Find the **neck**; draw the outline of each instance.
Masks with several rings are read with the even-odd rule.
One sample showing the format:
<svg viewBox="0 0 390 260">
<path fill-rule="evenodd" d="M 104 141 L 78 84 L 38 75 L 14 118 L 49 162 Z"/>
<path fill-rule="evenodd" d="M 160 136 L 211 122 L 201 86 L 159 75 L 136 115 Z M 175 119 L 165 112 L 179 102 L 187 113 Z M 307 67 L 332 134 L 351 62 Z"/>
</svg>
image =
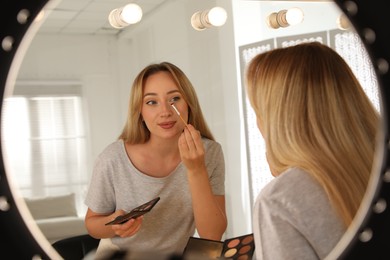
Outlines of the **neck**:
<svg viewBox="0 0 390 260">
<path fill-rule="evenodd" d="M 150 149 L 156 153 L 154 154 L 160 154 L 164 156 L 175 154 L 179 154 L 178 143 L 178 137 L 173 138 L 169 139 L 155 138 L 151 137 L 149 141 L 145 145 Z"/>
</svg>

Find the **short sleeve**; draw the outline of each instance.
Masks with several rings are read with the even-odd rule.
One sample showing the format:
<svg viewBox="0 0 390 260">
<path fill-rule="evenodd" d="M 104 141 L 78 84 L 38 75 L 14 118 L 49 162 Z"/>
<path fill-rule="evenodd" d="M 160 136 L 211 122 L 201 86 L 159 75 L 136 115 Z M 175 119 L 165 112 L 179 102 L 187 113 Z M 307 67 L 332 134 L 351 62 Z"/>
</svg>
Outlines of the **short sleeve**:
<svg viewBox="0 0 390 260">
<path fill-rule="evenodd" d="M 220 144 L 213 141 L 209 140 L 205 142 L 206 150 L 205 159 L 209 177 L 210 184 L 214 195 L 225 195 L 225 164 L 223 151 Z"/>
<path fill-rule="evenodd" d="M 105 150 L 102 154 L 101 153 L 95 162 L 92 175 L 87 193 L 85 200 L 85 205 L 93 211 L 97 213 L 110 213 L 115 211 L 116 207 L 115 195 L 114 186 L 114 181 L 112 176 L 113 172 L 113 168 L 109 158 L 110 158 L 109 151 Z"/>
</svg>

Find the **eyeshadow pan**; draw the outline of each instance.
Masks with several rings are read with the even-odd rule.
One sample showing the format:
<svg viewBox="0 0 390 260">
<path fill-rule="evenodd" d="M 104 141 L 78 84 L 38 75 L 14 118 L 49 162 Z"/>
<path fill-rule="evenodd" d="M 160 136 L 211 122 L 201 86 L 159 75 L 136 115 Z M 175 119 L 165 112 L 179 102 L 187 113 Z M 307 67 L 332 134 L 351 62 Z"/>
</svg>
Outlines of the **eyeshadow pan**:
<svg viewBox="0 0 390 260">
<path fill-rule="evenodd" d="M 238 239 L 234 239 L 230 241 L 227 246 L 230 248 L 236 247 L 240 242 L 240 240 Z"/>
<path fill-rule="evenodd" d="M 251 235 L 246 237 L 242 240 L 242 244 L 246 245 L 247 244 L 251 243 L 253 240 L 253 235 Z"/>
<path fill-rule="evenodd" d="M 248 252 L 251 248 L 249 245 L 244 245 L 246 246 L 241 247 L 239 251 L 239 254 L 244 254 Z"/>
<path fill-rule="evenodd" d="M 248 260 L 249 258 L 249 256 L 247 255 L 242 255 L 238 257 L 237 260 Z"/>
<path fill-rule="evenodd" d="M 233 248 L 231 249 L 229 249 L 229 250 L 225 252 L 224 256 L 227 257 L 231 257 L 237 253 L 237 249 Z"/>
</svg>

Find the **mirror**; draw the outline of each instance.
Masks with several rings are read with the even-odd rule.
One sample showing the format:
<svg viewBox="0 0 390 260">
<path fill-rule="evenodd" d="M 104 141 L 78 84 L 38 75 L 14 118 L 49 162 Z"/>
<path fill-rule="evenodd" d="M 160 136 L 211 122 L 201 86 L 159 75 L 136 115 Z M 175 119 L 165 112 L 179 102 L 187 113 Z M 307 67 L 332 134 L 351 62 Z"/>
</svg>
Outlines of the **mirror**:
<svg viewBox="0 0 390 260">
<path fill-rule="evenodd" d="M 188 75 L 195 85 L 199 87 L 202 91 L 197 90 L 207 119 L 213 131 L 224 147 L 228 170 L 227 189 L 231 191 L 231 198 L 227 193 L 228 214 L 234 217 L 230 221 L 227 236 L 239 235 L 250 230 L 250 196 L 242 186 L 247 185 L 248 180 L 237 178 L 234 173 L 241 172 L 244 166 L 237 164 L 237 158 L 242 159 L 241 155 L 233 152 L 242 150 L 240 128 L 234 129 L 231 125 L 239 125 L 240 114 L 237 85 L 233 82 L 238 82 L 236 75 L 238 70 L 230 64 L 236 64 L 235 52 L 236 48 L 234 37 L 229 29 L 233 26 L 227 22 L 226 26 L 217 29 L 213 28 L 202 32 L 196 32 L 186 23 L 174 29 L 167 25 L 172 24 L 172 16 L 160 15 L 171 19 L 161 19 L 160 25 L 143 31 L 134 27 L 124 34 L 122 41 L 108 40 L 104 41 L 103 48 L 113 48 L 117 54 L 113 59 L 118 58 L 118 64 L 112 68 L 107 68 L 114 62 L 106 56 L 104 61 L 92 59 L 87 52 L 81 62 L 92 60 L 100 65 L 101 72 L 93 71 L 80 81 L 72 81 L 80 76 L 73 71 L 69 75 L 63 68 L 60 72 L 44 70 L 46 83 L 57 85 L 53 80 L 58 77 L 67 84 L 73 86 L 72 90 L 77 92 L 75 85 L 86 84 L 86 92 L 96 91 L 95 85 L 100 85 L 98 90 L 106 96 L 94 99 L 93 94 L 89 98 L 87 106 L 88 114 L 98 112 L 109 124 L 105 124 L 106 128 L 91 118 L 89 128 L 91 132 L 90 140 L 85 140 L 91 158 L 95 157 L 105 144 L 115 138 L 122 126 L 124 116 L 126 112 L 127 100 L 130 82 L 139 69 L 151 61 L 158 59 L 168 59 L 180 66 Z M 166 1 L 166 8 L 176 5 L 180 7 L 176 13 L 175 19 L 182 18 L 185 22 L 195 10 L 210 8 L 210 3 L 202 1 L 192 2 Z M 15 86 L 22 85 L 32 85 L 25 80 L 31 80 L 39 69 L 39 62 L 32 63 L 36 70 L 29 73 L 25 71 L 21 61 L 21 68 L 17 77 Z M 166 28 L 177 31 L 172 43 L 163 42 Z M 70 57 L 64 56 L 57 57 L 54 51 L 61 45 L 57 45 L 46 55 L 54 59 L 55 64 L 59 64 L 58 60 L 64 60 Z M 239 5 L 234 1 L 232 5 L 224 3 L 229 14 Z M 225 102 L 218 106 L 213 105 L 220 97 L 224 97 Z M 117 88 L 120 97 L 113 97 L 112 92 L 112 87 Z M 144 24 L 152 23 L 152 19 L 145 16 Z M 33 51 L 35 41 L 39 41 L 35 37 L 30 48 Z M 103 69 L 113 72 L 113 76 L 109 76 Z M 239 46 L 257 40 L 250 39 L 247 43 L 240 42 Z M 110 106 L 107 102 L 116 103 L 120 105 Z M 101 40 L 103 36 L 95 36 L 95 40 Z M 172 45 L 169 50 L 163 48 L 168 45 Z M 183 50 L 182 46 L 188 46 L 189 50 Z M 216 65 L 215 60 L 219 60 L 221 65 Z M 161 8 L 164 15 L 165 4 Z M 130 49 L 126 48 L 127 44 L 133 47 Z M 85 171 L 90 173 L 89 165 Z M 155 40 L 159 44 L 151 44 Z M 32 51 L 33 56 L 39 54 Z M 84 38 L 84 44 L 89 42 Z M 106 134 L 101 138 L 100 133 Z M 90 53 L 96 52 L 93 48 Z M 91 69 L 89 65 L 84 68 Z M 44 35 L 41 40 L 46 40 Z M 30 55 L 27 51 L 26 58 Z M 275 35 L 269 38 L 281 35 Z"/>
</svg>

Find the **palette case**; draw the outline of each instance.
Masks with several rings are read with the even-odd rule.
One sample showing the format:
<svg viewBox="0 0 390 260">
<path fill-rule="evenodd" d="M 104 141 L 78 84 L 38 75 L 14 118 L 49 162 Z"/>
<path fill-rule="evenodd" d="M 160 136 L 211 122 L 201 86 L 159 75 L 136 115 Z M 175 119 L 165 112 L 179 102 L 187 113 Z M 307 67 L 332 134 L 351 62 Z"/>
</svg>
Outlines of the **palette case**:
<svg viewBox="0 0 390 260">
<path fill-rule="evenodd" d="M 133 218 L 136 218 L 147 213 L 148 212 L 153 208 L 160 199 L 160 197 L 157 197 L 135 208 L 128 213 L 121 215 L 117 217 L 113 220 L 105 224 L 105 225 L 122 224 Z"/>
<path fill-rule="evenodd" d="M 183 252 L 183 256 L 185 260 L 212 259 L 220 259 L 243 260 L 248 260 L 252 259 L 254 253 L 255 247 L 253 233 L 245 235 L 228 239 L 224 241 L 220 241 L 204 239 L 195 237 L 190 237 L 185 248 Z"/>
</svg>

